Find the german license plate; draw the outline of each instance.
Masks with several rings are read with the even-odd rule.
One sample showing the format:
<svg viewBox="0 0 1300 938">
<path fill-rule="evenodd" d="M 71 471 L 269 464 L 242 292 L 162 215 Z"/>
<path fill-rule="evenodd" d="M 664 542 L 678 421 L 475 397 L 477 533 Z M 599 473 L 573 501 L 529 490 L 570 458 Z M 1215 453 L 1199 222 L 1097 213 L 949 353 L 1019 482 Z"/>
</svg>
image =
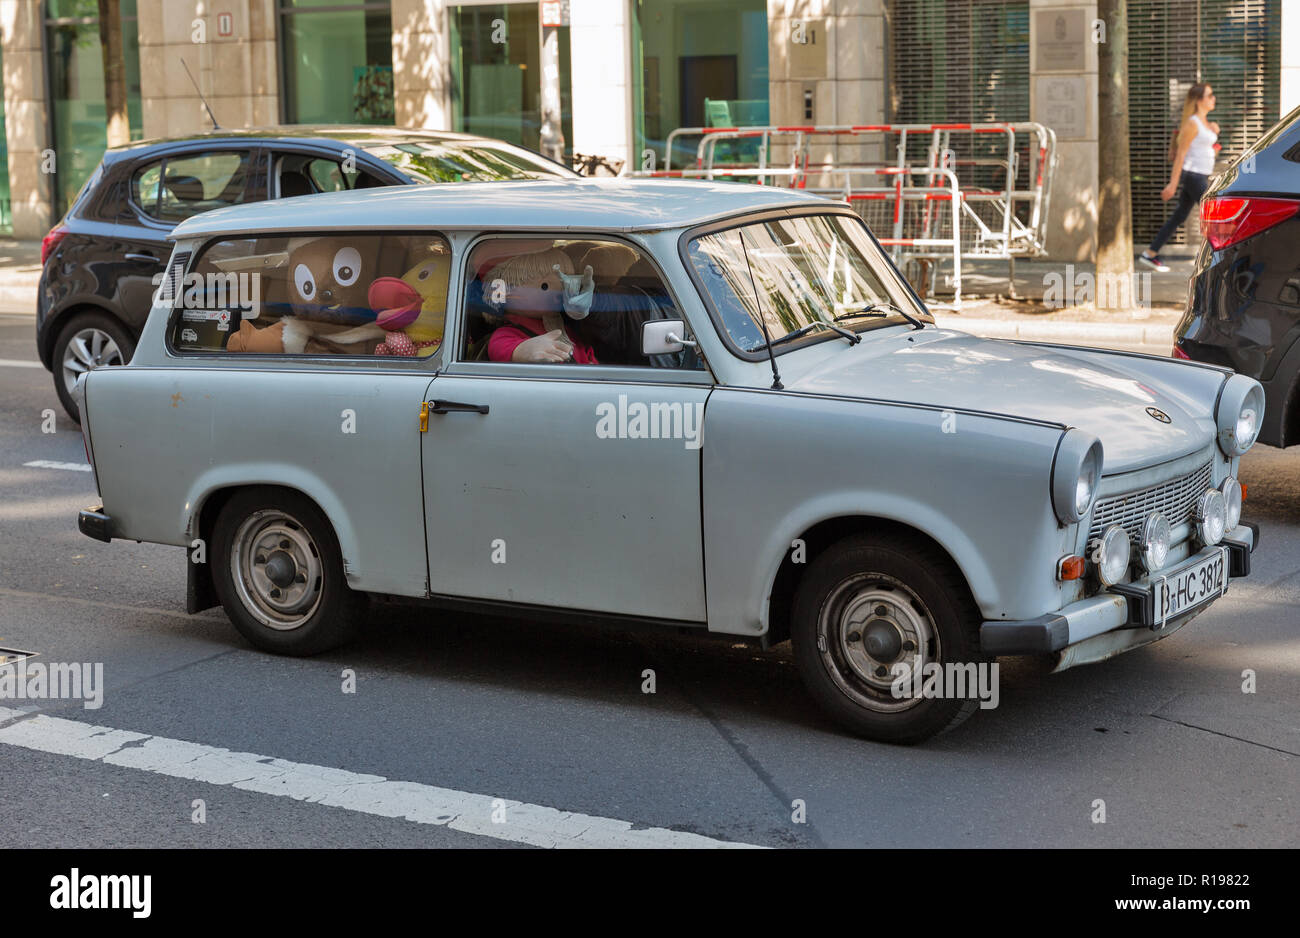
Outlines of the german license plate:
<svg viewBox="0 0 1300 938">
<path fill-rule="evenodd" d="M 1163 627 L 1166 622 L 1226 592 L 1229 578 L 1228 548 L 1220 548 L 1215 554 L 1163 576 L 1153 584 L 1153 608 L 1155 612 L 1153 627 Z"/>
</svg>

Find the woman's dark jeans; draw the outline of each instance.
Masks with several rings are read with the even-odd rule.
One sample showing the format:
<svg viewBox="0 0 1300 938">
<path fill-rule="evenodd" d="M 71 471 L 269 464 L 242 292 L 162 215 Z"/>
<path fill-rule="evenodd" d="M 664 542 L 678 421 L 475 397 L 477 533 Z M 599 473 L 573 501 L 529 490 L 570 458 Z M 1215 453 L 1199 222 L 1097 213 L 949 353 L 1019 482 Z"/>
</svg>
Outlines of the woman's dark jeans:
<svg viewBox="0 0 1300 938">
<path fill-rule="evenodd" d="M 1206 192 L 1209 182 L 1208 175 L 1183 171 L 1181 174 L 1176 206 L 1173 213 L 1168 219 L 1150 244 L 1152 253 L 1158 253 L 1159 249 L 1171 238 Z"/>
</svg>

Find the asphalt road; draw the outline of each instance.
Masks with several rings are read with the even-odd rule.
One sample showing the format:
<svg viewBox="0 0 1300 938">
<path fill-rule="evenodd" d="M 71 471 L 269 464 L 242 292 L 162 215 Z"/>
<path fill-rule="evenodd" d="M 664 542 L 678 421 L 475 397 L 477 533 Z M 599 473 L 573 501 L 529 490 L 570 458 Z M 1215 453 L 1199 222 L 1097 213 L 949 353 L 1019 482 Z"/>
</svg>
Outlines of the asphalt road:
<svg viewBox="0 0 1300 938">
<path fill-rule="evenodd" d="M 377 608 L 360 643 L 314 659 L 282 659 L 252 651 L 217 610 L 193 617 L 184 615 L 184 553 L 179 549 L 86 539 L 75 528 L 76 511 L 96 500 L 89 472 L 24 466 L 25 462 L 85 463 L 81 438 L 61 413 L 45 370 L 0 363 L 0 646 L 38 652 L 42 661 L 104 663 L 103 707 L 88 711 L 77 701 L 41 701 L 37 718 L 14 713 L 31 702 L 1 700 L 0 760 L 8 810 L 0 846 L 513 846 L 534 841 L 510 815 L 495 828 L 476 815 L 486 799 L 505 799 L 516 820 L 544 806 L 573 814 L 584 829 L 622 821 L 632 837 L 693 835 L 764 846 L 1298 846 L 1300 832 L 1300 453 L 1259 448 L 1243 461 L 1247 517 L 1263 525 L 1253 574 L 1192 624 L 1165 641 L 1107 662 L 1053 675 L 1033 660 L 1003 660 L 1000 705 L 924 746 L 903 748 L 858 741 L 831 728 L 803 692 L 786 646 L 767 653 L 717 640 L 458 617 L 411 609 Z M 355 795 L 357 776 L 412 784 L 384 789 L 419 799 L 447 797 L 467 813 L 452 824 L 321 794 L 330 783 Z M 0 315 L 0 361 L 34 361 L 30 316 Z M 220 766 L 241 759 L 244 766 L 277 766 L 276 785 L 247 783 Z M 93 753 L 104 738 L 86 724 L 139 734 L 105 759 Z M 657 694 L 641 693 L 646 668 L 656 672 Z M 44 410 L 56 411 L 56 433 L 42 433 Z M 1256 672 L 1257 693 L 1241 692 L 1246 669 Z M 342 693 L 345 668 L 356 675 L 356 693 Z M 803 801 L 806 823 L 792 822 L 795 800 Z M 23 746 L 23 726 L 44 741 Z"/>
</svg>

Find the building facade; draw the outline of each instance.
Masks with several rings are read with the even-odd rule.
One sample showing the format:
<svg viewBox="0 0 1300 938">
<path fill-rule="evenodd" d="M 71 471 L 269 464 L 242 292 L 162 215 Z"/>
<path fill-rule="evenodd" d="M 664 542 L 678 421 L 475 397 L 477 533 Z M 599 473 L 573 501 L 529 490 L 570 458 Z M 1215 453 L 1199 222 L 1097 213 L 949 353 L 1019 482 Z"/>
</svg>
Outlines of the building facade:
<svg viewBox="0 0 1300 938">
<path fill-rule="evenodd" d="M 462 130 L 539 148 L 543 24 L 558 23 L 560 92 L 566 152 L 600 156 L 639 168 L 661 164 L 668 133 L 680 126 L 850 124 L 1039 120 L 1058 132 L 1058 164 L 1047 233 L 1050 255 L 1064 261 L 1090 261 L 1095 249 L 1098 148 L 1096 104 L 1098 69 L 1097 3 L 1077 0 L 550 0 L 506 3 L 460 0 L 120 0 L 132 138 L 178 135 L 211 127 L 203 99 L 224 128 L 285 123 L 366 123 Z M 1135 242 L 1147 240 L 1162 221 L 1166 147 L 1185 89 L 1198 78 L 1216 85 L 1225 156 L 1237 151 L 1300 101 L 1300 0 L 1129 0 L 1131 133 Z M 104 87 L 96 0 L 0 0 L 4 100 L 0 194 L 0 227 L 18 237 L 42 237 L 88 178 L 104 149 Z"/>
</svg>

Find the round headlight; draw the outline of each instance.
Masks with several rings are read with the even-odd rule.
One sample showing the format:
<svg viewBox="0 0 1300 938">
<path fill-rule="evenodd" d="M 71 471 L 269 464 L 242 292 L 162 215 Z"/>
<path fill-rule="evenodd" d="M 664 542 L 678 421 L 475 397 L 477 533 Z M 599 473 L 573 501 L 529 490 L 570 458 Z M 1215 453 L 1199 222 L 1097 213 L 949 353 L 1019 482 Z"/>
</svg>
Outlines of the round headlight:
<svg viewBox="0 0 1300 938">
<path fill-rule="evenodd" d="M 1256 381 L 1241 374 L 1234 374 L 1227 379 L 1220 393 L 1215 416 L 1220 447 L 1229 458 L 1243 455 L 1257 440 L 1261 428 L 1264 411 L 1264 396 L 1262 386 Z"/>
<path fill-rule="evenodd" d="M 1097 570 L 1098 578 L 1104 586 L 1111 586 L 1126 578 L 1130 559 L 1131 547 L 1129 536 L 1121 525 L 1111 525 L 1104 532 L 1101 538 L 1094 540 L 1090 546 L 1090 557 Z"/>
<path fill-rule="evenodd" d="M 1102 445 L 1096 437 L 1076 428 L 1066 430 L 1059 443 L 1051 475 L 1051 501 L 1058 519 L 1065 524 L 1076 523 L 1084 518 L 1090 510 L 1099 484 L 1103 460 Z"/>
<path fill-rule="evenodd" d="M 1258 413 L 1251 407 L 1247 406 L 1243 408 L 1238 417 L 1235 428 L 1235 435 L 1239 448 L 1244 450 L 1253 445 L 1258 432 Z"/>
<path fill-rule="evenodd" d="M 1074 505 L 1075 513 L 1081 518 L 1086 516 L 1091 507 L 1095 493 L 1099 468 L 1099 448 L 1090 449 L 1085 457 L 1079 476 L 1076 482 Z"/>
<path fill-rule="evenodd" d="M 1223 493 L 1216 489 L 1209 489 L 1202 494 L 1196 503 L 1193 514 L 1199 539 L 1206 546 L 1216 545 L 1222 540 L 1226 527 L 1226 503 Z"/>
<path fill-rule="evenodd" d="M 1240 483 L 1233 477 L 1229 476 L 1221 483 L 1219 490 L 1223 495 L 1225 503 L 1225 531 L 1230 531 L 1236 528 L 1240 522 L 1242 502 L 1242 492 Z"/>
<path fill-rule="evenodd" d="M 1148 572 L 1153 573 L 1164 567 L 1167 560 L 1172 538 L 1172 528 L 1167 518 L 1162 512 L 1156 511 L 1149 515 L 1145 521 L 1139 545 L 1142 564 Z"/>
</svg>

